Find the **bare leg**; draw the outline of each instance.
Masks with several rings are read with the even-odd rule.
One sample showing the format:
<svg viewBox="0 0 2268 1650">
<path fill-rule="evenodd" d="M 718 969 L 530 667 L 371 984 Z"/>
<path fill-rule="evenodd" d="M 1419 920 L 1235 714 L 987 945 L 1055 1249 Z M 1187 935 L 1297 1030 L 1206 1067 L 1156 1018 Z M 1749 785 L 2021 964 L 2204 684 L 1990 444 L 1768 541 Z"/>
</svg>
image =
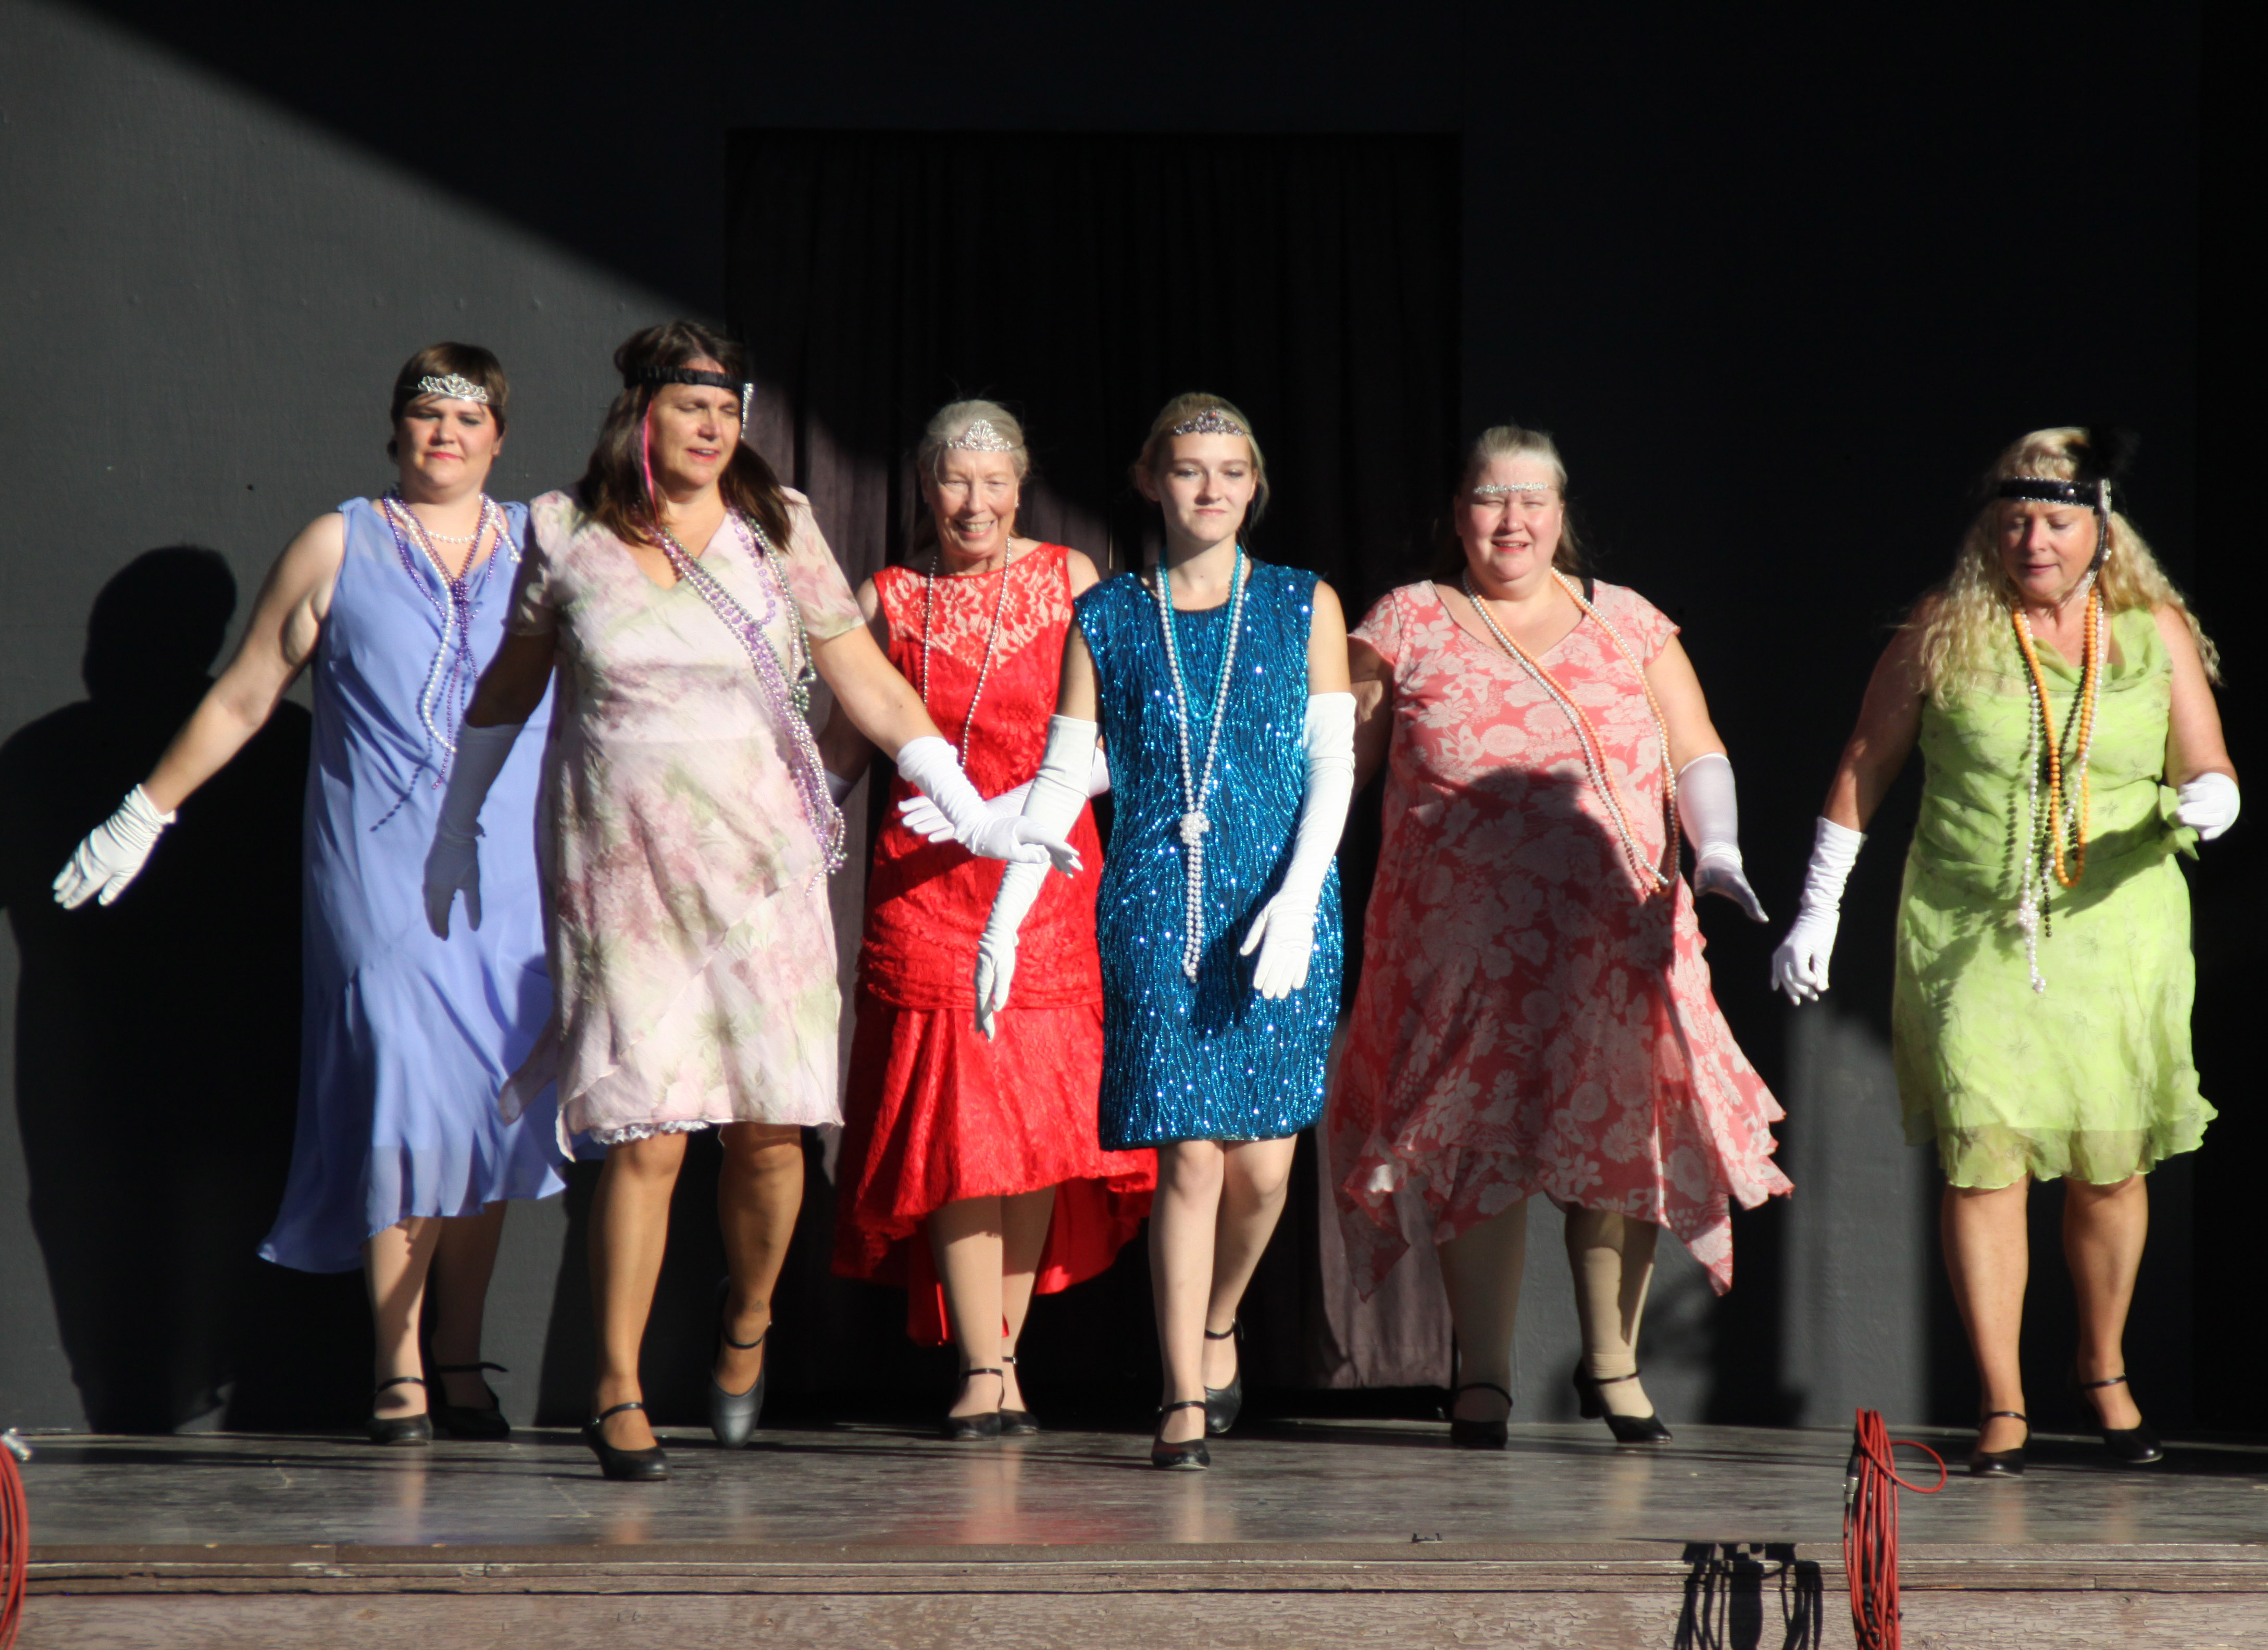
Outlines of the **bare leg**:
<svg viewBox="0 0 2268 1650">
<path fill-rule="evenodd" d="M 598 1352 L 593 1414 L 641 1396 L 639 1352 L 666 1244 L 669 1204 L 687 1145 L 682 1134 L 662 1134 L 609 1148 L 592 1204 L 588 1244 Z M 635 1450 L 653 1447 L 652 1430 L 643 1411 L 628 1411 L 604 1422 L 604 1437 L 615 1448 Z"/>
<path fill-rule="evenodd" d="M 2026 1208 L 2030 1181 L 2027 1176 L 2005 1188 L 1981 1190 L 1947 1185 L 1940 1205 L 1940 1229 L 1949 1278 L 1977 1367 L 1983 1410 L 2027 1412 L 2018 1347 L 2029 1266 Z M 1976 1448 L 1995 1453 L 2016 1447 L 2025 1440 L 2025 1424 L 2001 1417 L 1983 1425 Z"/>
<path fill-rule="evenodd" d="M 755 1342 L 770 1328 L 772 1300 L 793 1235 L 802 1198 L 804 1170 L 801 1130 L 798 1126 L 743 1123 L 726 1125 L 718 1131 L 725 1158 L 718 1189 L 718 1220 L 731 1280 L 724 1320 L 731 1340 Z M 751 1390 L 764 1366 L 763 1348 L 720 1346 L 713 1373 L 719 1387 L 730 1394 Z"/>
<path fill-rule="evenodd" d="M 1528 1204 L 1524 1199 L 1504 1212 L 1476 1225 L 1436 1248 L 1454 1330 L 1457 1351 L 1456 1383 L 1486 1382 L 1512 1391 L 1512 1344 L 1521 1288 L 1527 1233 Z M 1457 1395 L 1451 1412 L 1455 1418 L 1493 1421 L 1507 1418 L 1511 1404 L 1495 1393 L 1477 1389 Z"/>
<path fill-rule="evenodd" d="M 1640 1382 L 1630 1377 L 1638 1369 L 1635 1346 L 1653 1271 L 1659 1226 L 1617 1212 L 1579 1207 L 1566 1211 L 1565 1242 L 1575 1284 L 1575 1299 L 1583 1337 L 1587 1373 L 1602 1385 L 1598 1395 L 1609 1413 L 1634 1417 L 1652 1416 L 1654 1410 Z"/>
<path fill-rule="evenodd" d="M 2080 1336 L 2075 1372 L 2081 1383 L 2125 1374 L 2123 1336 L 2149 1224 L 2146 1181 L 2139 1174 L 2113 1187 L 2066 1180 L 2063 1228 L 2065 1252 L 2076 1293 Z M 2123 1430 L 2139 1425 L 2141 1417 L 2129 1386 L 2095 1388 L 2087 1393 L 2107 1427 Z"/>
<path fill-rule="evenodd" d="M 1005 1355 L 1012 1357 L 1020 1342 L 1034 1293 L 1039 1263 L 1043 1253 L 1054 1212 L 1056 1188 L 1050 1187 L 1002 1198 L 1002 1306 L 1005 1326 Z M 1025 1409 L 1017 1366 L 1005 1363 L 1005 1377 L 1002 1403 L 1005 1409 Z"/>
<path fill-rule="evenodd" d="M 1285 1204 L 1297 1141 L 1292 1138 L 1238 1143 L 1226 1146 L 1226 1171 L 1217 1230 L 1212 1281 L 1204 1328 L 1217 1337 L 1203 1342 L 1205 1385 L 1225 1388 L 1238 1374 L 1238 1351 L 1227 1333 L 1235 1322 L 1243 1295 L 1275 1230 Z"/>
<path fill-rule="evenodd" d="M 431 1267 L 434 1300 L 431 1345 L 437 1365 L 473 1365 L 480 1360 L 485 1301 L 509 1204 L 501 1200 L 486 1205 L 479 1214 L 438 1220 L 439 1234 Z M 482 1374 L 477 1372 L 442 1376 L 447 1403 L 467 1408 L 483 1409 L 490 1403 Z"/>
<path fill-rule="evenodd" d="M 1155 1312 L 1164 1374 L 1163 1404 L 1204 1398 L 1204 1339 L 1217 1268 L 1215 1251 L 1226 1157 L 1220 1145 L 1208 1140 L 1168 1143 L 1158 1148 L 1159 1179 L 1148 1231 Z M 1167 1415 L 1160 1435 L 1166 1441 L 1188 1441 L 1202 1436 L 1205 1418 L 1202 1409 L 1183 1409 Z"/>
<path fill-rule="evenodd" d="M 363 1246 L 366 1284 L 372 1313 L 375 1341 L 373 1382 L 423 1374 L 419 1342 L 421 1313 L 428 1275 L 443 1222 L 430 1217 L 410 1217 L 368 1238 Z M 423 1388 L 406 1383 L 385 1388 L 375 1396 L 372 1414 L 387 1418 L 426 1413 L 428 1401 Z"/>
<path fill-rule="evenodd" d="M 996 1196 L 956 1200 L 934 1210 L 926 1222 L 937 1271 L 946 1294 L 949 1325 L 964 1370 L 1005 1370 L 1000 1359 L 1004 1319 L 1002 1199 Z M 1005 1405 L 1005 1379 L 999 1375 L 969 1376 L 965 1372 L 949 1415 L 988 1414 Z"/>
</svg>

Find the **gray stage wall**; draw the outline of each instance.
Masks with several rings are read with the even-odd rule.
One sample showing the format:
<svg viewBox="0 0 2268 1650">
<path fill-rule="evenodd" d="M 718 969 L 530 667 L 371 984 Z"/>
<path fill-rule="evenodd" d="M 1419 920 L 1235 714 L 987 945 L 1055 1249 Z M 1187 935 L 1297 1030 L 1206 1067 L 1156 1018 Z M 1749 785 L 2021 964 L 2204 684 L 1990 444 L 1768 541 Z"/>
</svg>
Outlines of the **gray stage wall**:
<svg viewBox="0 0 2268 1650">
<path fill-rule="evenodd" d="M 409 349 L 445 335 L 490 344 L 513 372 L 516 416 L 496 490 L 519 497 L 572 478 L 613 384 L 606 355 L 630 328 L 668 313 L 721 307 L 722 133 L 731 126 L 1462 131 L 1468 188 L 1465 399 L 1472 424 L 1514 413 L 1558 431 L 1622 577 L 1679 615 L 1743 777 L 1749 857 L 1778 924 L 1788 916 L 1818 793 L 1886 620 L 1942 566 L 1968 479 L 2017 430 L 2111 409 L 2150 431 L 2152 529 L 2183 577 L 2194 514 L 2195 124 L 2176 92 L 2196 55 L 2196 15 L 2181 7 L 2119 44 L 2150 76 L 2157 136 L 2121 186 L 2121 256 L 2091 292 L 2106 314 L 2084 358 L 2026 342 L 2029 210 L 1995 214 L 1995 191 L 2038 183 L 2026 122 L 1984 115 L 1985 62 L 2022 34 L 2014 24 L 1921 39 L 1904 11 L 1863 46 L 1806 33 L 1824 24 L 1470 7 L 1434 0 L 1355 10 L 1251 4 L 1174 23 L 1162 8 L 926 7 L 549 9 L 519 14 L 547 36 L 531 64 L 507 49 L 518 26 L 465 11 L 490 52 L 423 70 L 393 11 L 354 26 L 299 12 L 278 27 L 341 31 L 328 81 L 234 65 L 176 12 L 0 0 L 0 737 L 79 696 L 78 657 L 94 593 L 138 551 L 182 541 L 218 548 L 237 572 L 242 613 L 275 551 L 308 517 L 387 481 L 383 392 Z M 1792 1112 L 1784 1160 L 1801 1190 L 1793 1208 L 1743 1219 L 1742 1287 L 1720 1305 L 1682 1254 L 1668 1256 L 1648 1327 L 1649 1381 L 1665 1411 L 1836 1424 L 1863 1401 L 1898 1419 L 1955 1418 L 1966 1401 L 1934 1285 L 1932 1169 L 1899 1143 L 1882 1034 L 1884 967 L 1852 962 L 1845 977 L 1877 997 L 1793 1014 L 1760 989 L 1769 939 L 1708 914 L 1726 1009 Z M 0 1128 L 0 1425 L 83 1426 L 29 1226 L 16 1131 Z M 516 1212 L 492 1298 L 490 1354 L 521 1372 L 498 1384 L 515 1413 L 531 1409 L 565 1225 L 556 1204 Z M 1557 1240 L 1539 1215 L 1520 1350 L 1524 1412 L 1555 1413 L 1574 1333 Z M 2186 1406 L 2189 1304 L 2183 1271 L 2160 1281 L 2149 1337 L 2161 1418 Z M 1862 872 L 1845 942 L 1880 955 L 1900 838 Z M 2188 1211 L 2161 1204 L 2158 1241 L 2181 1255 Z M 1004 279 L 1043 279 L 1047 248 L 1027 248 Z M 13 1001 L 13 948 L 0 941 L 0 991 Z M 1777 1392 L 1723 1390 L 1725 1367 Z"/>
</svg>

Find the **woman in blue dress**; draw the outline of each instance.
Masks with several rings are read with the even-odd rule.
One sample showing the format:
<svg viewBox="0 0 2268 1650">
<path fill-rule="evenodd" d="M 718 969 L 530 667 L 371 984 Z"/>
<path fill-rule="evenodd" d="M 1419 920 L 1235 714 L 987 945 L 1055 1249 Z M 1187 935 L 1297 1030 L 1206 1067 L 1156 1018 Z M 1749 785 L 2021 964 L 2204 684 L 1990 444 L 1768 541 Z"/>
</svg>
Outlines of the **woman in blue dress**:
<svg viewBox="0 0 2268 1650">
<path fill-rule="evenodd" d="M 147 777 L 82 844 L 55 884 L 60 903 L 114 902 L 136 875 L 178 808 L 259 730 L 301 670 L 313 670 L 314 742 L 305 812 L 302 1081 L 292 1160 L 282 1210 L 260 1253 L 303 1271 L 365 1271 L 376 1330 L 372 1442 L 424 1443 L 436 1425 L 459 1437 L 503 1438 L 510 1429 L 482 1375 L 481 1320 L 507 1200 L 563 1190 L 549 1101 L 509 1124 L 497 1116 L 497 1091 L 524 1058 L 550 1011 L 533 845 L 541 739 L 525 741 L 485 803 L 490 847 L 475 928 L 437 939 L 423 921 L 421 874 L 453 755 L 452 737 L 481 666 L 497 647 L 525 527 L 524 506 L 496 505 L 482 490 L 506 429 L 508 383 L 494 355 L 475 346 L 442 343 L 414 354 L 396 378 L 391 409 L 399 483 L 380 499 L 354 499 L 311 523 L 285 549 L 265 584 L 239 651 Z M 442 1389 L 429 1396 L 419 1344 L 428 1276 L 437 1294 L 431 1339 Z"/>
<path fill-rule="evenodd" d="M 1131 478 L 1161 508 L 1166 549 L 1150 576 L 1121 575 L 1079 597 L 1042 769 L 1026 802 L 1025 818 L 1060 829 L 1078 814 L 1098 735 L 1108 748 L 1116 809 L 1097 911 L 1106 1016 L 1100 1142 L 1106 1151 L 1156 1146 L 1160 1162 L 1149 1241 L 1165 1383 L 1152 1464 L 1171 1469 L 1208 1466 L 1207 1436 L 1226 1433 L 1242 1397 L 1236 1312 L 1284 1205 L 1297 1137 L 1322 1110 L 1327 1053 L 1339 1010 L 1343 929 L 1334 856 L 1352 792 L 1354 717 L 1344 614 L 1334 592 L 1310 572 L 1253 561 L 1239 536 L 1268 497 L 1263 461 L 1248 418 L 1218 395 L 1177 396 L 1155 419 Z M 976 996 L 982 1024 L 1009 999 L 1018 927 L 1045 874 L 1044 866 L 1010 867 L 979 948 Z"/>
</svg>

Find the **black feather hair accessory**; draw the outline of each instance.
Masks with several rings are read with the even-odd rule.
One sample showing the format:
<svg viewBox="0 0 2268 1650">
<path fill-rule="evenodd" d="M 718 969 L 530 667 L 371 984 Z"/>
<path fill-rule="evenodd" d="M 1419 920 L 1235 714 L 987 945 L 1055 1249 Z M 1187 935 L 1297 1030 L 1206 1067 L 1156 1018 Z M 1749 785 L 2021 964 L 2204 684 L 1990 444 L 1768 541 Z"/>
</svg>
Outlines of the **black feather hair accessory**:
<svg viewBox="0 0 2268 1650">
<path fill-rule="evenodd" d="M 2083 444 L 2075 444 L 2070 451 L 2080 482 L 2108 481 L 2121 484 L 2140 443 L 2135 431 L 2118 424 L 2088 425 Z"/>
</svg>

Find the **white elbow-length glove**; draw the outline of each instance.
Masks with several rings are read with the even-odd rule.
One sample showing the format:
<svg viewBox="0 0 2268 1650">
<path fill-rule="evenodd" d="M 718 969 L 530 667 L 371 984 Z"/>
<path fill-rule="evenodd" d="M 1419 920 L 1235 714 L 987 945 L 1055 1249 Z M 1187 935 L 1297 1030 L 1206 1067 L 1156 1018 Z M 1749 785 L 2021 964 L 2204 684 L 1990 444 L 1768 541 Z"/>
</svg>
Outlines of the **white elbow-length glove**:
<svg viewBox="0 0 2268 1650">
<path fill-rule="evenodd" d="M 1738 842 L 1738 811 L 1734 773 L 1727 755 L 1712 753 L 1696 758 L 1678 772 L 1678 812 L 1683 829 L 1695 848 L 1695 863 L 1692 883 L 1695 897 L 1714 893 L 1730 899 L 1752 922 L 1764 923 L 1769 919 L 1745 875 Z"/>
<path fill-rule="evenodd" d="M 1291 858 L 1278 891 L 1260 911 L 1239 950 L 1241 956 L 1259 953 L 1254 967 L 1254 987 L 1264 999 L 1279 999 L 1305 986 L 1308 978 L 1319 899 L 1340 839 L 1353 792 L 1355 700 L 1351 692 L 1309 696 L 1304 724 L 1307 783 Z"/>
<path fill-rule="evenodd" d="M 2218 770 L 2203 773 L 2177 788 L 2176 822 L 2197 829 L 2200 841 L 2213 841 L 2231 828 L 2241 810 L 2240 790 L 2235 778 Z"/>
<path fill-rule="evenodd" d="M 909 830 L 932 843 L 941 843 L 957 838 L 952 823 L 931 799 L 918 792 L 898 804 L 901 821 Z M 1012 817 L 1022 814 L 1034 782 L 1030 780 L 986 801 L 986 807 L 992 814 Z M 1086 795 L 1089 799 L 1107 793 L 1111 786 L 1106 755 L 1098 742 L 1093 755 Z"/>
<path fill-rule="evenodd" d="M 93 896 L 105 907 L 114 903 L 142 870 L 163 830 L 177 821 L 176 812 L 159 813 L 138 783 L 127 795 L 115 813 L 85 838 L 51 884 L 55 902 L 66 909 L 76 909 Z"/>
<path fill-rule="evenodd" d="M 1772 957 L 1771 984 L 1797 1004 L 1816 999 L 1829 989 L 1829 965 L 1839 921 L 1839 901 L 1865 836 L 1822 816 L 1817 820 L 1815 842 L 1795 920 Z"/>
<path fill-rule="evenodd" d="M 448 938 L 450 910 L 455 895 L 462 890 L 468 925 L 477 931 L 482 917 L 477 841 L 481 834 L 478 821 L 482 804 L 525 724 L 514 723 L 481 728 L 460 724 L 452 770 L 423 868 L 423 895 L 430 929 L 439 939 Z"/>
<path fill-rule="evenodd" d="M 1064 874 L 1075 874 L 1080 867 L 1080 857 L 1064 838 L 1069 821 L 1062 829 L 1050 830 L 1025 814 L 994 814 L 968 779 L 950 743 L 939 735 L 925 735 L 909 741 L 895 756 L 899 773 L 932 801 L 951 826 L 953 837 L 977 857 L 1043 865 L 1051 860 Z"/>
<path fill-rule="evenodd" d="M 1046 837 L 1060 838 L 1069 831 L 1086 803 L 1098 733 L 1097 723 L 1058 716 L 1051 717 L 1041 771 L 1029 784 L 1020 821 Z M 980 940 L 976 965 L 975 989 L 977 1025 L 989 1040 L 994 1034 L 994 1016 L 1006 1005 L 1014 972 L 1019 931 L 1045 879 L 1045 859 L 1018 860 L 1007 866 Z"/>
</svg>

